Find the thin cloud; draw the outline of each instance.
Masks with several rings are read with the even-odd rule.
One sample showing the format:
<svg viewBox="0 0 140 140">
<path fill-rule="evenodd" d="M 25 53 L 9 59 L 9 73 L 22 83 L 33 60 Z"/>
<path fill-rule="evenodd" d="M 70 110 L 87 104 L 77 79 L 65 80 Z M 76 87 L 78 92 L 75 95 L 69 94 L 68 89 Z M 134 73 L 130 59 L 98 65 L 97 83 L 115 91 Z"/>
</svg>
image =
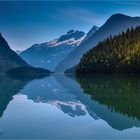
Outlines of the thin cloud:
<svg viewBox="0 0 140 140">
<path fill-rule="evenodd" d="M 129 5 L 140 5 L 140 1 L 138 0 L 134 1 L 114 1 L 112 2 L 116 4 Z"/>
<path fill-rule="evenodd" d="M 98 15 L 97 17 L 97 13 L 96 15 L 93 11 L 86 9 L 78 8 L 74 8 L 72 9 L 67 9 L 59 10 L 57 11 L 61 13 L 59 14 L 62 14 L 75 19 L 75 20 L 79 20 L 86 23 L 90 24 L 94 24 L 99 25 L 101 24 L 101 21 L 98 19 L 100 19 Z"/>
</svg>

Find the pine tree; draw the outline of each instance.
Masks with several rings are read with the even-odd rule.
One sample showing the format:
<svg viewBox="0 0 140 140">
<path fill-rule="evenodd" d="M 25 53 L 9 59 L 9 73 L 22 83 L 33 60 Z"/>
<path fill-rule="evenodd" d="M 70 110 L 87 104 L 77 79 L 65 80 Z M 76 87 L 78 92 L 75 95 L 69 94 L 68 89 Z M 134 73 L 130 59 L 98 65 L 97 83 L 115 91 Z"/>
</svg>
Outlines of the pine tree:
<svg viewBox="0 0 140 140">
<path fill-rule="evenodd" d="M 107 73 L 116 72 L 135 73 L 140 73 L 140 27 L 136 27 L 136 28 L 131 27 L 129 30 L 128 28 L 126 32 L 123 32 L 115 36 L 111 36 L 98 43 L 97 46 L 94 47 L 85 54 L 84 55 L 81 60 L 79 64 L 76 67 L 76 73 Z"/>
</svg>

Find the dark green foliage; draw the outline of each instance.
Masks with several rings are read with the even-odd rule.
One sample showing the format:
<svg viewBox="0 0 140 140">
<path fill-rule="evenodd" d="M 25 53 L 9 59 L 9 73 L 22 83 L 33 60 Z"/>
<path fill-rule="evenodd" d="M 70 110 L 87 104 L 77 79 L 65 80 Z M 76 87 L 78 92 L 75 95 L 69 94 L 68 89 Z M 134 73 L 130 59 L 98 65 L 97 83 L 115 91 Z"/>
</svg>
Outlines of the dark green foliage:
<svg viewBox="0 0 140 140">
<path fill-rule="evenodd" d="M 94 101 L 98 101 L 101 104 L 103 104 L 107 106 L 110 111 L 114 112 L 118 112 L 124 115 L 126 115 L 130 117 L 139 119 L 140 121 L 140 108 L 139 110 L 140 102 L 140 75 L 108 75 L 98 75 L 94 76 L 90 75 L 80 75 L 77 77 L 77 81 L 80 83 L 82 90 L 83 88 L 84 93 L 91 95 L 91 97 Z"/>
<path fill-rule="evenodd" d="M 122 33 L 118 35 L 113 37 L 111 36 L 108 38 L 98 43 L 96 47 L 93 48 L 84 55 L 81 60 L 79 64 L 79 65 L 76 66 L 76 73 L 110 73 L 114 72 L 132 73 L 140 73 L 140 27 L 136 27 L 135 30 L 132 26 L 132 28 L 127 30 L 125 33 L 123 31 Z"/>
</svg>

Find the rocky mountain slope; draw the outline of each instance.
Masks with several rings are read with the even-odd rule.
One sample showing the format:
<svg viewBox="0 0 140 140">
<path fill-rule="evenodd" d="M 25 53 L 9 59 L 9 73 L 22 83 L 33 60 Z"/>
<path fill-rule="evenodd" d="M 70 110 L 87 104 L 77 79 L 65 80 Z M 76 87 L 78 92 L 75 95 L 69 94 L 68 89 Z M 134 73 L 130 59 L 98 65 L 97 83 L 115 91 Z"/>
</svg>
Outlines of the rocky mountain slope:
<svg viewBox="0 0 140 140">
<path fill-rule="evenodd" d="M 4 38 L 3 38 L 1 34 L 0 35 L 0 73 L 3 73 L 8 70 L 12 68 L 18 67 L 21 66 L 27 66 L 29 65 L 12 50 L 10 48 L 8 44 Z"/>
<path fill-rule="evenodd" d="M 38 44 L 36 44 L 24 51 L 19 54 L 24 60 L 30 64 L 35 67 L 41 67 L 53 71 L 56 66 L 61 61 L 73 50 L 79 45 L 84 38 L 85 37 L 85 33 L 81 31 L 70 30 L 64 35 L 60 36 L 60 37 L 49 42 Z"/>
</svg>

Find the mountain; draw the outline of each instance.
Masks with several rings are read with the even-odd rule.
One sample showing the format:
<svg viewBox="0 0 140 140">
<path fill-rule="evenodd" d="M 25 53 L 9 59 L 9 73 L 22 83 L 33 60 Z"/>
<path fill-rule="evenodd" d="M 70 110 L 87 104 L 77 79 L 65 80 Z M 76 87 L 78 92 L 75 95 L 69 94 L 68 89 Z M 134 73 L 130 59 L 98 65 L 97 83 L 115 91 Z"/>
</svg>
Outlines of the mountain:
<svg viewBox="0 0 140 140">
<path fill-rule="evenodd" d="M 79 45 L 84 38 L 85 37 L 85 33 L 81 31 L 70 30 L 64 35 L 60 36 L 60 37 L 49 42 L 44 43 L 40 44 L 35 44 L 31 47 L 27 49 L 19 54 L 24 60 L 33 66 L 38 67 L 46 68 L 52 71 L 53 71 L 57 64 L 73 50 Z"/>
<path fill-rule="evenodd" d="M 18 67 L 21 66 L 27 66 L 29 65 L 12 50 L 10 48 L 8 44 L 4 38 L 3 38 L 1 34 L 0 35 L 0 73 L 2 73 L 12 68 Z"/>
<path fill-rule="evenodd" d="M 23 51 L 18 50 L 16 50 L 16 52 L 18 55 Z"/>
<path fill-rule="evenodd" d="M 91 29 L 87 34 L 83 41 L 84 41 L 92 36 L 92 35 L 100 28 L 94 25 Z"/>
<path fill-rule="evenodd" d="M 103 40 L 111 35 L 116 35 L 122 32 L 122 31 L 126 31 L 129 28 L 131 28 L 131 26 L 135 27 L 139 25 L 140 25 L 140 17 L 132 17 L 121 14 L 114 14 L 94 33 L 89 37 L 83 41 L 82 42 L 78 47 L 74 50 L 58 64 L 55 70 L 55 72 L 63 72 L 70 68 L 71 68 L 78 64 L 84 53 L 85 53 L 95 46 L 98 42 Z"/>
<path fill-rule="evenodd" d="M 137 26 L 139 27 L 129 29 L 125 32 L 123 32 L 120 34 L 116 36 L 108 38 L 101 42 L 99 42 L 97 46 L 93 48 L 85 54 L 84 55 L 80 61 L 80 62 L 76 67 L 76 73 L 111 73 L 115 72 L 120 73 L 140 73 L 140 26 Z"/>
</svg>

